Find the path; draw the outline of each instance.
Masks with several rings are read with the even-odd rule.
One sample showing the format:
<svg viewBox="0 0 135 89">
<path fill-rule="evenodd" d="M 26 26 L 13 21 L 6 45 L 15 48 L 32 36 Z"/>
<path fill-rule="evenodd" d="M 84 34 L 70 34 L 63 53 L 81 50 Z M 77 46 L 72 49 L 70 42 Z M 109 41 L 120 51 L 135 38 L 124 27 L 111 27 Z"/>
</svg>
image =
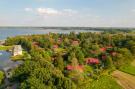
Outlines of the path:
<svg viewBox="0 0 135 89">
<path fill-rule="evenodd" d="M 125 89 L 135 89 L 135 76 L 128 74 L 117 70 L 113 72 L 112 75 L 115 79 L 116 77 L 117 82 Z"/>
</svg>

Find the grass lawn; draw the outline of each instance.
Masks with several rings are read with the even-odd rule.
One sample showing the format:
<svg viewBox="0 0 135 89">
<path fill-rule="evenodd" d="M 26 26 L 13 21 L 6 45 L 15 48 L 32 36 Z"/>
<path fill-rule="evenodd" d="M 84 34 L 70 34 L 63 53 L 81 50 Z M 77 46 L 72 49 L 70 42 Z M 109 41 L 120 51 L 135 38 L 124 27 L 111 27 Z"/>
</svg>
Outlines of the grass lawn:
<svg viewBox="0 0 135 89">
<path fill-rule="evenodd" d="M 124 89 L 118 84 L 117 83 L 115 80 L 116 79 L 114 79 L 110 76 L 105 75 L 101 76 L 98 80 L 94 80 L 93 82 L 91 82 L 90 86 L 91 84 L 90 89 Z"/>
<path fill-rule="evenodd" d="M 8 50 L 12 48 L 12 46 L 0 46 L 0 50 Z"/>
<path fill-rule="evenodd" d="M 21 60 L 30 59 L 30 55 L 25 51 L 23 49 L 22 55 L 12 56 L 11 59 L 13 61 L 17 61 Z"/>
<path fill-rule="evenodd" d="M 124 65 L 126 66 L 122 66 L 120 69 L 120 71 L 122 71 L 129 74 L 135 75 L 135 66 L 131 65 Z"/>
</svg>

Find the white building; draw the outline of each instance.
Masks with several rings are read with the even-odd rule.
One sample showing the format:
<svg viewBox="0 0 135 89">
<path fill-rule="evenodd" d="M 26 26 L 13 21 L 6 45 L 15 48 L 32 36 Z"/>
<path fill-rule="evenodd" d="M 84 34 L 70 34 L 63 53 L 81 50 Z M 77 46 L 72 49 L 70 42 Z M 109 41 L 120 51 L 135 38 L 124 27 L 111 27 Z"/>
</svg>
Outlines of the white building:
<svg viewBox="0 0 135 89">
<path fill-rule="evenodd" d="M 13 56 L 22 55 L 22 49 L 21 45 L 16 45 L 13 47 L 12 54 Z"/>
</svg>

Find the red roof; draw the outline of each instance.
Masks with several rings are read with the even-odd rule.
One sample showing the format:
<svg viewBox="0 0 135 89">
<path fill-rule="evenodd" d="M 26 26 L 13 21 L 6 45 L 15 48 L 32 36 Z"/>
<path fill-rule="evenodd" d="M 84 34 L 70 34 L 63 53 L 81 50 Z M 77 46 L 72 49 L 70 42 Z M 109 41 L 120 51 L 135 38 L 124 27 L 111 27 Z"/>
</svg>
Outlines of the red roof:
<svg viewBox="0 0 135 89">
<path fill-rule="evenodd" d="M 67 70 L 73 70 L 74 69 L 73 66 L 69 65 L 65 68 L 67 68 Z"/>
<path fill-rule="evenodd" d="M 100 51 L 104 52 L 105 50 L 106 52 L 106 48 L 104 47 L 99 49 L 101 50 Z"/>
<path fill-rule="evenodd" d="M 70 71 L 73 70 L 80 70 L 78 71 L 83 72 L 83 66 L 81 65 L 75 66 L 69 65 L 65 68 Z"/>
<path fill-rule="evenodd" d="M 58 45 L 53 45 L 54 50 L 55 49 L 58 48 Z"/>
<path fill-rule="evenodd" d="M 95 58 L 87 58 L 86 61 L 87 64 L 99 64 L 99 59 Z"/>
<path fill-rule="evenodd" d="M 108 47 L 104 47 L 100 48 L 100 51 L 105 52 L 108 48 L 112 48 L 112 46 L 106 46 Z"/>
</svg>

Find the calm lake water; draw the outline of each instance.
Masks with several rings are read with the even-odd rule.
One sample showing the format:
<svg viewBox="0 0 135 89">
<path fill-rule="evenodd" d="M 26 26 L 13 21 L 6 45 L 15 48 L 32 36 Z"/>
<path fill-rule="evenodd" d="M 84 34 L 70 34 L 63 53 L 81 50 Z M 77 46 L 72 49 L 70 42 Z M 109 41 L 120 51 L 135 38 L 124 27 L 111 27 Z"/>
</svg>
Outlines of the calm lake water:
<svg viewBox="0 0 135 89">
<path fill-rule="evenodd" d="M 17 28 L 13 27 L 8 27 L 10 28 L 4 27 L 0 27 L 0 40 L 7 39 L 5 38 L 19 35 L 23 35 L 38 34 L 45 34 L 50 32 L 57 33 L 68 33 L 73 31 L 76 32 L 93 32 L 93 30 L 75 30 L 69 29 L 71 30 L 67 30 L 63 29 L 65 30 L 61 29 L 51 29 L 37 28 L 27 28 L 15 27 Z"/>
<path fill-rule="evenodd" d="M 11 66 L 15 64 L 16 64 L 16 63 L 10 60 L 10 58 L 11 54 L 8 52 L 4 51 L 0 51 L 0 67 L 1 69 L 7 67 Z"/>
</svg>

